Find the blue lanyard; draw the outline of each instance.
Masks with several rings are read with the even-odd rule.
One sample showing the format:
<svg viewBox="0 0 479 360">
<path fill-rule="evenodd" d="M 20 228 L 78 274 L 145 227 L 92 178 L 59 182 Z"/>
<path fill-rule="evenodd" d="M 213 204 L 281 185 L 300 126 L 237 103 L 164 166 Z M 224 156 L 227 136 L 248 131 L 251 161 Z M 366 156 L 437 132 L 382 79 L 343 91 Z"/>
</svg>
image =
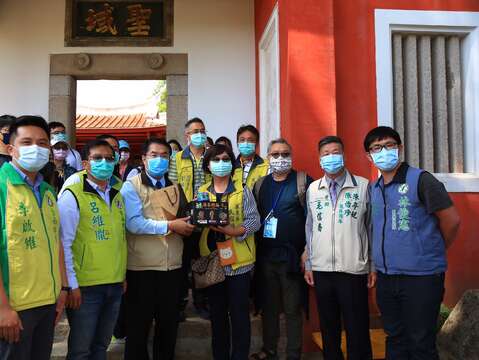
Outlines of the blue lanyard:
<svg viewBox="0 0 479 360">
<path fill-rule="evenodd" d="M 273 205 L 271 211 L 269 212 L 273 215 L 278 204 L 280 198 L 285 187 L 285 184 L 283 184 L 282 183 L 281 188 L 276 198 L 273 202 Z"/>
</svg>

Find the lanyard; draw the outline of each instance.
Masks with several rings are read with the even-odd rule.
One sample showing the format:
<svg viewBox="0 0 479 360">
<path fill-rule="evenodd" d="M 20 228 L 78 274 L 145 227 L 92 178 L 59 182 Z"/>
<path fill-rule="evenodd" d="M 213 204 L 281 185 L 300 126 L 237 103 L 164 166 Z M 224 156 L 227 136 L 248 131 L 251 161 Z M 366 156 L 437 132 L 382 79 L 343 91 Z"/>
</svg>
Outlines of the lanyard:
<svg viewBox="0 0 479 360">
<path fill-rule="evenodd" d="M 276 198 L 273 202 L 272 208 L 270 212 L 273 215 L 276 208 L 278 204 L 280 198 L 282 194 L 285 187 L 285 184 L 283 184 L 282 183 L 281 188 Z"/>
</svg>

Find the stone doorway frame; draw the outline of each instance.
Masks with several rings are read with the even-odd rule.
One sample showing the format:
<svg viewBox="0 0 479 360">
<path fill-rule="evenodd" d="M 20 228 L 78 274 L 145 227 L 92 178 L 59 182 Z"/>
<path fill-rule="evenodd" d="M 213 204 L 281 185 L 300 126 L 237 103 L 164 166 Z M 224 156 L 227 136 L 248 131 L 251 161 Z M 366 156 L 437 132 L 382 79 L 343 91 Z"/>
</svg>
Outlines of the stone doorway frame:
<svg viewBox="0 0 479 360">
<path fill-rule="evenodd" d="M 96 54 L 79 53 L 75 54 L 50 54 L 49 99 L 49 121 L 58 121 L 64 123 L 68 134 L 71 140 L 71 145 L 75 146 L 76 114 L 76 80 L 82 80 L 166 80 L 168 93 L 167 104 L 167 136 L 183 143 L 184 133 L 183 126 L 188 117 L 188 54 L 162 54 L 158 53 L 130 54 Z"/>
</svg>

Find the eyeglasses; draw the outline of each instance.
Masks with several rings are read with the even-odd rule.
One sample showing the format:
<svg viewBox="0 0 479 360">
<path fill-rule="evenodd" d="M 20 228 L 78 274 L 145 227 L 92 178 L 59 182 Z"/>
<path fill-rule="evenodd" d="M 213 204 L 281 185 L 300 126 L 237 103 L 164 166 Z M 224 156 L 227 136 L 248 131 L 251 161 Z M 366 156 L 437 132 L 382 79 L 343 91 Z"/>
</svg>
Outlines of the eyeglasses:
<svg viewBox="0 0 479 360">
<path fill-rule="evenodd" d="M 398 144 L 395 142 L 388 142 L 388 143 L 381 145 L 382 144 L 377 144 L 369 148 L 369 152 L 373 153 L 377 153 L 381 152 L 383 148 L 387 149 L 388 150 L 396 149 L 398 148 Z"/>
<path fill-rule="evenodd" d="M 115 157 L 113 156 L 109 156 L 93 155 L 95 156 L 90 156 L 89 159 L 95 161 L 100 161 L 104 160 L 108 162 L 115 162 Z"/>
<path fill-rule="evenodd" d="M 277 152 L 269 154 L 275 159 L 277 159 L 281 156 L 283 158 L 289 158 L 291 154 L 290 152 Z"/>
<path fill-rule="evenodd" d="M 205 134 L 208 132 L 204 129 L 194 129 L 196 130 L 192 130 L 188 132 L 190 135 L 193 134 Z"/>
</svg>

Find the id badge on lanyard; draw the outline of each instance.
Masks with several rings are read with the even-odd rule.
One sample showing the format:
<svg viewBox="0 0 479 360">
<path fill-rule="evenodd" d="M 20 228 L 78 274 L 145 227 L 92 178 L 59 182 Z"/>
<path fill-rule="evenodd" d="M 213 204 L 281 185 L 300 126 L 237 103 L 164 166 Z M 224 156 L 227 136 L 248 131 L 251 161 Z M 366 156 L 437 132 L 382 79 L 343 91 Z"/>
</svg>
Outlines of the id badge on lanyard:
<svg viewBox="0 0 479 360">
<path fill-rule="evenodd" d="M 282 193 L 284 189 L 284 185 L 283 184 L 280 191 L 273 204 L 273 206 L 271 210 L 265 219 L 264 224 L 263 238 L 276 238 L 278 222 L 278 219 L 275 217 L 274 212 L 276 208 Z"/>
</svg>

